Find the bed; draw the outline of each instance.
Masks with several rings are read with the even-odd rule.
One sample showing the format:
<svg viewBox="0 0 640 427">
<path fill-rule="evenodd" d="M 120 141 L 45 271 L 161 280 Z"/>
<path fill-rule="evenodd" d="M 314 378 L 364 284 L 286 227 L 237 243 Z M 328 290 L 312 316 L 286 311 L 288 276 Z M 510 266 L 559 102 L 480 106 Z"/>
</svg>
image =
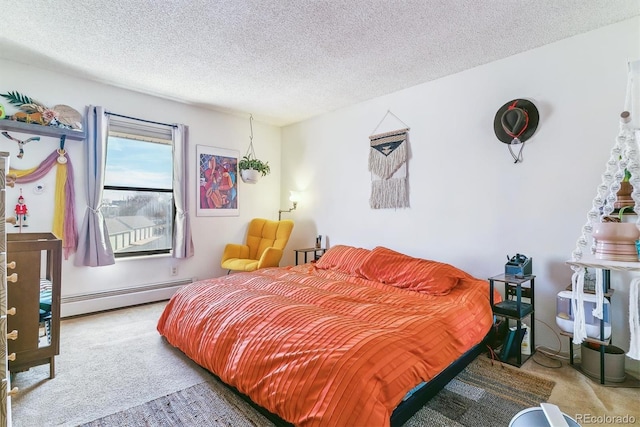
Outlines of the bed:
<svg viewBox="0 0 640 427">
<path fill-rule="evenodd" d="M 488 284 L 449 264 L 411 257 L 380 246 L 371 250 L 340 245 L 328 250 L 318 261 L 297 266 L 269 268 L 199 281 L 183 287 L 169 301 L 158 322 L 158 331 L 170 343 L 262 409 L 265 414 L 276 414 L 270 419 L 300 426 L 377 426 L 400 425 L 476 356 L 493 323 Z"/>
</svg>

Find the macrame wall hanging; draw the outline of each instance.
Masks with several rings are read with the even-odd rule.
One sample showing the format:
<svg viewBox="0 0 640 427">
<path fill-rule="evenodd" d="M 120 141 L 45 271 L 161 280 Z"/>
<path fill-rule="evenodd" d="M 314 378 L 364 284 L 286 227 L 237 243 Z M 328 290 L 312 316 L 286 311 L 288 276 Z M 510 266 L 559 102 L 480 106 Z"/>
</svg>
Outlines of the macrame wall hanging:
<svg viewBox="0 0 640 427">
<path fill-rule="evenodd" d="M 573 344 L 579 344 L 587 337 L 584 307 L 584 285 L 587 266 L 596 269 L 596 283 L 595 287 L 596 305 L 591 314 L 598 319 L 604 319 L 603 308 L 603 271 L 601 263 L 587 264 L 582 260 L 585 250 L 592 255 L 596 253 L 597 245 L 593 235 L 594 227 L 602 218 L 610 215 L 614 210 L 618 192 L 627 172 L 629 172 L 629 181 L 633 188 L 631 195 L 633 202 L 633 210 L 637 216 L 635 223 L 640 228 L 640 152 L 638 148 L 640 135 L 640 59 L 628 64 L 629 70 L 625 103 L 625 110 L 620 116 L 620 130 L 616 138 L 595 196 L 585 224 L 577 241 L 576 246 L 571 255 L 572 281 L 572 309 L 574 314 L 573 335 Z M 629 315 L 630 339 L 628 357 L 635 360 L 640 360 L 640 278 L 635 277 L 629 285 Z M 619 266 L 615 269 L 626 270 Z"/>
<path fill-rule="evenodd" d="M 629 171 L 631 175 L 630 181 L 634 188 L 631 194 L 634 202 L 634 213 L 640 214 L 640 191 L 635 190 L 640 187 L 640 156 L 636 139 L 635 130 L 630 127 L 628 112 L 621 114 L 620 131 L 611 150 L 602 179 L 592 203 L 592 207 L 587 215 L 587 221 L 582 228 L 581 234 L 571 255 L 572 281 L 572 310 L 574 314 L 573 335 L 573 344 L 580 344 L 587 336 L 584 307 L 584 286 L 586 270 L 585 264 L 597 270 L 595 287 L 596 305 L 591 314 L 598 319 L 604 319 L 603 308 L 603 302 L 602 269 L 600 263 L 586 264 L 582 260 L 585 250 L 592 255 L 596 252 L 596 243 L 593 237 L 594 225 L 599 222 L 601 217 L 610 215 L 613 211 L 617 192 L 620 188 L 620 183 L 625 175 L 625 169 Z M 626 356 L 636 360 L 640 360 L 640 323 L 638 309 L 638 291 L 640 284 L 640 278 L 634 278 L 630 284 L 629 303 L 630 338 L 630 349 Z M 635 224 L 640 226 L 640 215 Z M 587 248 L 591 240 L 591 248 Z"/>
<path fill-rule="evenodd" d="M 388 111 L 370 136 L 369 170 L 372 174 L 370 205 L 372 209 L 399 208 L 409 207 L 408 185 L 407 178 L 407 162 L 409 150 L 408 144 L 409 140 L 409 127 L 391 112 Z M 397 130 L 375 134 L 380 125 L 389 114 L 401 122 L 405 127 Z"/>
<path fill-rule="evenodd" d="M 75 199 L 73 169 L 69 156 L 64 149 L 64 135 L 61 139 L 60 148 L 53 152 L 41 163 L 37 167 L 24 170 L 10 169 L 10 174 L 15 176 L 15 183 L 30 183 L 39 181 L 56 165 L 55 205 L 53 223 L 53 234 L 61 238 L 62 242 L 64 257 L 68 260 L 69 255 L 75 252 L 77 245 L 77 231 L 75 217 Z"/>
</svg>

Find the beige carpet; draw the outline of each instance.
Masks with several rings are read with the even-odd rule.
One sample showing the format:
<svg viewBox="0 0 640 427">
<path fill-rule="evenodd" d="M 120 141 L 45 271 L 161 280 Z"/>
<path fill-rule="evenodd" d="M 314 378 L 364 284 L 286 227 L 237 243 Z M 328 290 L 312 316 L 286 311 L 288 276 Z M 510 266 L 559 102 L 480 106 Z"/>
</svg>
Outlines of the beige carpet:
<svg viewBox="0 0 640 427">
<path fill-rule="evenodd" d="M 166 303 L 159 303 L 118 310 L 88 316 L 61 320 L 61 354 L 56 359 L 56 378 L 48 380 L 49 365 L 43 365 L 15 375 L 12 385 L 19 387 L 19 394 L 12 399 L 12 414 L 14 426 L 19 427 L 54 426 L 75 426 L 183 389 L 210 379 L 209 373 L 198 367 L 181 353 L 165 343 L 156 330 L 157 320 Z"/>
<path fill-rule="evenodd" d="M 13 384 L 21 391 L 12 401 L 14 426 L 76 426 L 165 397 L 211 380 L 211 375 L 196 365 L 164 341 L 155 330 L 157 320 L 164 306 L 164 302 L 63 320 L 61 328 L 61 355 L 57 357 L 56 379 L 48 380 L 48 364 L 15 375 Z M 504 369 L 517 372 L 535 371 L 536 375 L 561 383 L 554 388 L 549 401 L 570 408 L 592 408 L 598 410 L 609 405 L 618 413 L 632 402 L 637 402 L 638 394 L 621 395 L 616 389 L 608 389 L 608 393 L 600 393 L 599 385 L 590 385 L 583 396 L 579 396 L 573 385 L 565 383 L 563 379 L 571 368 L 565 367 L 556 370 L 543 368 L 529 369 L 530 361 L 520 370 L 508 366 Z M 499 364 L 493 367 L 499 375 L 502 370 Z M 611 396 L 592 398 L 595 393 Z M 563 409 L 568 415 L 575 416 L 572 412 Z M 564 390 L 562 394 L 557 393 L 558 389 Z"/>
<path fill-rule="evenodd" d="M 616 424 L 611 422 L 612 417 L 630 417 L 636 420 L 633 425 L 640 425 L 640 388 L 609 387 L 600 385 L 598 381 L 594 381 L 572 367 L 564 360 L 560 368 L 550 368 L 543 365 L 558 367 L 559 362 L 547 358 L 536 352 L 534 360 L 530 360 L 521 368 L 525 371 L 556 381 L 556 385 L 548 401 L 559 406 L 563 412 L 577 420 L 584 426 L 595 427 L 609 427 Z M 627 371 L 638 372 L 639 362 L 628 359 Z M 578 359 L 580 349 L 576 349 Z"/>
</svg>

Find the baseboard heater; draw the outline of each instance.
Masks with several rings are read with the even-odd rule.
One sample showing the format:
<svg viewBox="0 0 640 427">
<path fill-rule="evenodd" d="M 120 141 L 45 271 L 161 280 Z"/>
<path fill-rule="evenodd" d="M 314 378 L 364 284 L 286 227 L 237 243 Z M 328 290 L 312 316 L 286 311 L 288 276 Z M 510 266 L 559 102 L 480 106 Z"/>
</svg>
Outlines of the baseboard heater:
<svg viewBox="0 0 640 427">
<path fill-rule="evenodd" d="M 113 290 L 61 297 L 61 317 L 67 317 L 141 304 L 169 299 L 179 288 L 194 281 L 193 278 L 179 280 Z"/>
</svg>

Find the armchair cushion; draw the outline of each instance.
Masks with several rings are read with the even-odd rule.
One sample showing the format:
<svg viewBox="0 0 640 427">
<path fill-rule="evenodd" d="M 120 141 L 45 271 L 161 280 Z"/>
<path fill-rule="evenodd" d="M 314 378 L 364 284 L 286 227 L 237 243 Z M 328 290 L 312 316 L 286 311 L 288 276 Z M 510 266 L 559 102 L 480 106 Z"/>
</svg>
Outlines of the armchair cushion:
<svg viewBox="0 0 640 427">
<path fill-rule="evenodd" d="M 268 247 L 262 254 L 257 268 L 276 267 L 278 266 L 281 259 L 283 255 L 283 250 L 272 247 Z"/>
<path fill-rule="evenodd" d="M 247 259 L 236 258 L 225 261 L 222 265 L 222 267 L 228 270 L 239 271 L 253 271 L 258 269 L 259 261 L 257 260 Z"/>
<path fill-rule="evenodd" d="M 249 246 L 245 245 L 231 243 L 226 245 L 223 254 L 222 258 L 222 262 L 226 262 L 224 261 L 235 258 L 248 258 L 249 254 Z"/>
</svg>

